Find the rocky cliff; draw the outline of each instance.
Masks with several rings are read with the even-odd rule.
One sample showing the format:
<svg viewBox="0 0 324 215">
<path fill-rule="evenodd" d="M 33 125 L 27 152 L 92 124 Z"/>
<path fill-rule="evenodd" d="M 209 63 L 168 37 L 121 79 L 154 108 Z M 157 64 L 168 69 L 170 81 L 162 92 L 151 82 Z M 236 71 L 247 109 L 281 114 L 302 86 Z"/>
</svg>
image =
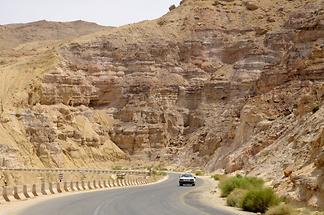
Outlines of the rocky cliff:
<svg viewBox="0 0 324 215">
<path fill-rule="evenodd" d="M 3 76 L 2 107 L 0 130 L 2 141 L 0 147 L 3 165 L 24 165 L 67 166 L 100 165 L 120 159 L 164 162 L 192 167 L 203 167 L 210 171 L 224 168 L 228 173 L 238 171 L 267 178 L 276 189 L 290 198 L 304 201 L 313 206 L 324 206 L 324 107 L 324 6 L 321 0 L 297 0 L 293 1 L 265 0 L 244 1 L 238 0 L 183 0 L 181 5 L 159 19 L 116 28 L 99 28 L 67 39 L 63 37 L 40 42 L 25 42 L 1 55 L 0 71 Z"/>
</svg>

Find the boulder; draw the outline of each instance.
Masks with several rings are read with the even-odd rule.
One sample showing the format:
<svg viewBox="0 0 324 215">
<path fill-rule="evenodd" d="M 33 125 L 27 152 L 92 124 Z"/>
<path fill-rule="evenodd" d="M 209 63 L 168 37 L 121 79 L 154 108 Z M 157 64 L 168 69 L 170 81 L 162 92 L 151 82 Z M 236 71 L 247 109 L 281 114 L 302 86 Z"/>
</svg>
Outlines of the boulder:
<svg viewBox="0 0 324 215">
<path fill-rule="evenodd" d="M 247 9 L 251 11 L 257 10 L 259 7 L 255 4 L 251 2 L 245 2 L 245 5 L 246 9 Z"/>
<path fill-rule="evenodd" d="M 284 177 L 290 177 L 292 175 L 293 171 L 293 167 L 292 166 L 288 166 L 288 167 L 284 169 Z"/>
<path fill-rule="evenodd" d="M 169 8 L 169 11 L 171 11 L 177 8 L 176 7 L 175 5 L 171 5 Z"/>
</svg>

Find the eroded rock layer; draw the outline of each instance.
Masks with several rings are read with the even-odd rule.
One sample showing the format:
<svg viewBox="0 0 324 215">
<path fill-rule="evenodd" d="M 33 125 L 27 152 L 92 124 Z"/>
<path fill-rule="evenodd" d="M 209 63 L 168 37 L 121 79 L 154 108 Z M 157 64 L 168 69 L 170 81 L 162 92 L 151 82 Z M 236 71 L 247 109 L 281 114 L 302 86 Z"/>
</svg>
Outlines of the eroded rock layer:
<svg viewBox="0 0 324 215">
<path fill-rule="evenodd" d="M 268 1 L 183 0 L 181 5 L 159 19 L 100 31 L 80 37 L 74 37 L 73 41 L 54 43 L 52 52 L 55 56 L 53 66 L 44 69 L 24 89 L 26 93 L 7 103 L 20 110 L 20 114 L 10 115 L 1 125 L 6 136 L 12 131 L 12 124 L 16 125 L 16 132 L 20 132 L 24 149 L 17 138 L 11 145 L 3 144 L 1 148 L 8 157 L 4 159 L 23 165 L 29 165 L 33 163 L 15 159 L 15 153 L 32 148 L 35 152 L 28 152 L 47 166 L 83 165 L 90 161 L 103 162 L 107 160 L 126 159 L 149 161 L 159 161 L 192 167 L 203 167 L 210 171 L 223 168 L 229 173 L 239 171 L 267 178 L 283 194 L 293 199 L 304 201 L 313 206 L 324 206 L 324 163 L 323 159 L 324 147 L 324 8 L 322 0 Z M 5 63 L 3 69 L 9 65 Z"/>
</svg>

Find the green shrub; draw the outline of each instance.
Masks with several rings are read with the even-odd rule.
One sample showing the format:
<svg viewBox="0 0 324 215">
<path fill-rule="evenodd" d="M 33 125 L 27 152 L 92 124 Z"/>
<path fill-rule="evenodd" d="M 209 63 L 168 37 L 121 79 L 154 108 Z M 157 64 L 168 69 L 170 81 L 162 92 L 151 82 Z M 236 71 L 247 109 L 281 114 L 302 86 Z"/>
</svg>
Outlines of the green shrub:
<svg viewBox="0 0 324 215">
<path fill-rule="evenodd" d="M 265 213 L 269 207 L 277 205 L 281 202 L 280 201 L 279 197 L 275 194 L 273 190 L 269 188 L 261 188 L 263 189 L 250 190 L 245 196 L 242 202 L 242 209 L 246 211 L 254 212 L 258 212 Z"/>
<path fill-rule="evenodd" d="M 219 186 L 221 190 L 221 196 L 223 197 L 227 197 L 233 190 L 237 188 L 249 190 L 262 188 L 264 184 L 264 181 L 255 177 L 248 177 L 237 176 L 233 177 L 227 178 L 220 182 Z"/>
<path fill-rule="evenodd" d="M 260 188 L 264 186 L 264 181 L 262 179 L 255 177 L 247 177 L 243 178 L 245 179 L 252 185 L 253 185 L 254 188 Z"/>
<path fill-rule="evenodd" d="M 210 177 L 217 181 L 223 180 L 228 176 L 219 174 L 215 174 Z"/>
<path fill-rule="evenodd" d="M 281 205 L 271 207 L 266 213 L 266 215 L 296 215 L 297 213 L 292 207 L 286 204 L 279 204 Z"/>
<path fill-rule="evenodd" d="M 240 189 L 237 189 L 233 190 L 230 194 L 229 196 L 228 194 L 226 201 L 227 199 L 227 205 L 233 207 L 238 207 L 238 208 L 242 207 L 242 202 L 245 196 L 248 192 L 248 190 Z"/>
</svg>

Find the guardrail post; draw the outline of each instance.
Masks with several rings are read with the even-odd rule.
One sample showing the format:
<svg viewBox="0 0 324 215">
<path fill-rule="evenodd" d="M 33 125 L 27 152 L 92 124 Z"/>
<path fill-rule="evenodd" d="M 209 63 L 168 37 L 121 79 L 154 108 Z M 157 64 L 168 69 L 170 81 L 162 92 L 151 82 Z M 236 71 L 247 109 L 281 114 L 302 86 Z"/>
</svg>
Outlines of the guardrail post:
<svg viewBox="0 0 324 215">
<path fill-rule="evenodd" d="M 115 186 L 114 181 L 113 179 L 108 179 L 109 188 L 110 187 L 114 187 Z"/>
<path fill-rule="evenodd" d="M 43 195 L 47 195 L 47 193 L 45 189 L 45 185 L 46 187 L 45 183 L 41 183 L 41 194 Z"/>
<path fill-rule="evenodd" d="M 81 191 L 82 190 L 78 181 L 76 183 L 76 187 L 77 191 Z"/>
<path fill-rule="evenodd" d="M 136 185 L 134 183 L 134 179 L 132 177 L 130 180 L 130 185 L 132 186 Z"/>
<path fill-rule="evenodd" d="M 93 185 L 96 190 L 97 189 L 98 189 L 97 183 L 95 179 L 93 182 Z"/>
<path fill-rule="evenodd" d="M 124 181 L 123 182 L 124 186 L 128 186 L 128 179 L 126 178 L 122 180 Z"/>
<path fill-rule="evenodd" d="M 56 188 L 58 193 L 62 193 L 63 192 L 62 189 L 61 185 L 63 185 L 61 183 L 57 182 L 56 184 Z"/>
<path fill-rule="evenodd" d="M 107 180 L 104 180 L 104 186 L 105 188 L 109 188 L 109 185 Z"/>
<path fill-rule="evenodd" d="M 53 187 L 53 183 L 51 182 L 49 182 L 49 191 L 51 194 L 55 194 Z"/>
<path fill-rule="evenodd" d="M 93 188 L 91 185 L 91 183 L 92 182 L 88 181 L 88 186 L 89 190 L 92 190 Z"/>
<path fill-rule="evenodd" d="M 81 185 L 83 190 L 87 190 L 86 185 L 85 187 L 85 182 L 83 181 L 82 180 Z"/>
<path fill-rule="evenodd" d="M 74 187 L 74 182 L 70 182 L 70 188 L 72 192 L 76 191 Z"/>
<path fill-rule="evenodd" d="M 18 188 L 17 186 L 14 186 L 13 191 L 13 197 L 18 200 L 21 200 L 21 196 L 20 198 Z"/>
<path fill-rule="evenodd" d="M 35 196 L 33 197 L 37 197 L 38 196 L 37 191 L 37 189 L 36 184 L 33 184 L 32 187 L 32 194 Z"/>
<path fill-rule="evenodd" d="M 3 195 L 3 187 L 0 187 L 0 195 L 1 193 L 0 200 L 0 205 L 2 202 L 3 198 L 2 193 Z"/>
<path fill-rule="evenodd" d="M 2 191 L 2 195 L 5 201 L 10 202 L 8 190 L 8 187 L 6 186 L 4 186 Z"/>
<path fill-rule="evenodd" d="M 109 187 L 115 187 L 114 179 L 110 178 L 108 181 Z"/>
<path fill-rule="evenodd" d="M 65 192 L 69 192 L 68 186 L 67 182 L 64 182 L 64 190 Z"/>
<path fill-rule="evenodd" d="M 105 187 L 102 185 L 102 180 L 99 180 L 99 188 L 101 189 Z"/>
<path fill-rule="evenodd" d="M 23 185 L 23 193 L 26 198 L 31 198 L 31 197 L 28 192 L 28 188 L 27 185 Z"/>
</svg>

